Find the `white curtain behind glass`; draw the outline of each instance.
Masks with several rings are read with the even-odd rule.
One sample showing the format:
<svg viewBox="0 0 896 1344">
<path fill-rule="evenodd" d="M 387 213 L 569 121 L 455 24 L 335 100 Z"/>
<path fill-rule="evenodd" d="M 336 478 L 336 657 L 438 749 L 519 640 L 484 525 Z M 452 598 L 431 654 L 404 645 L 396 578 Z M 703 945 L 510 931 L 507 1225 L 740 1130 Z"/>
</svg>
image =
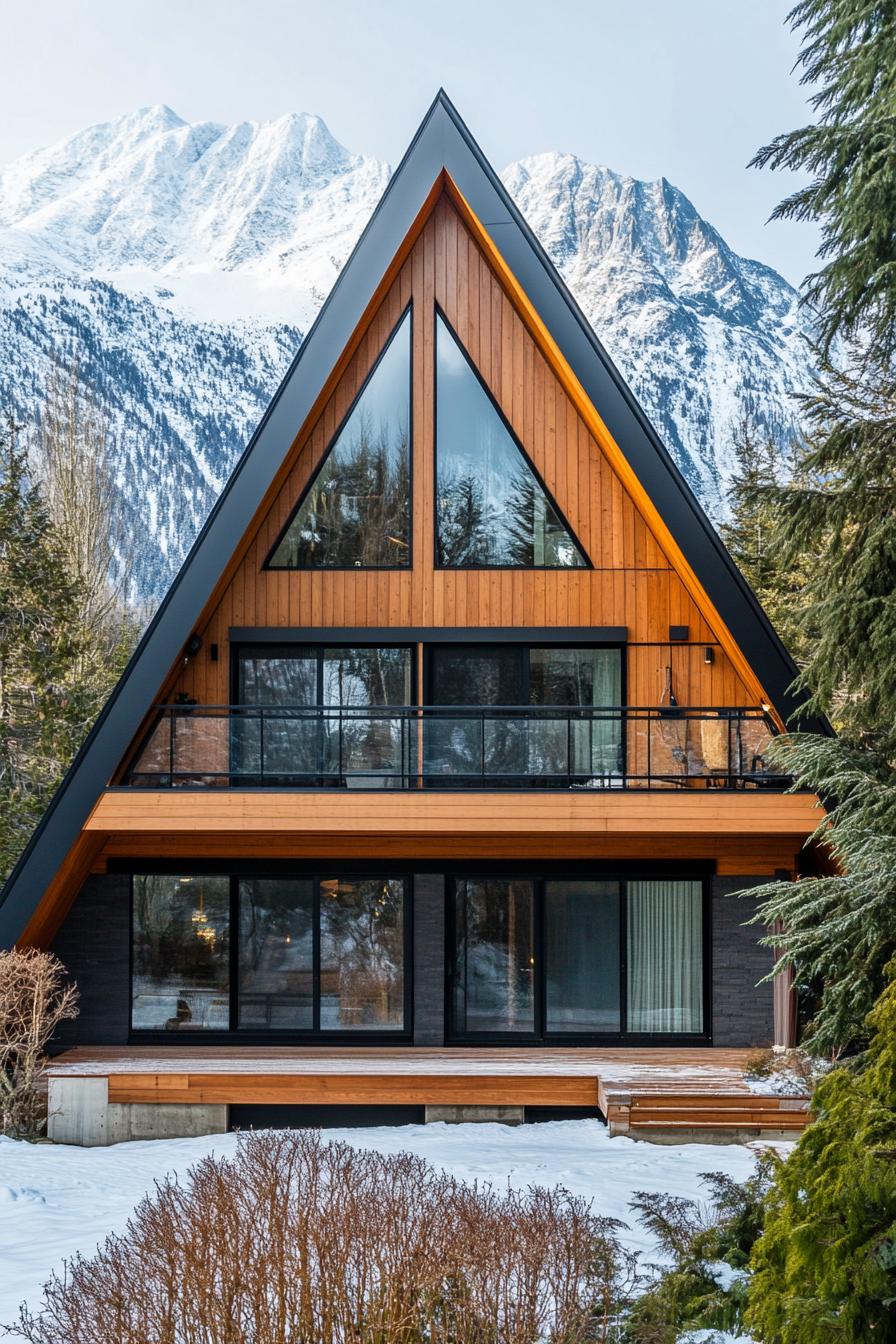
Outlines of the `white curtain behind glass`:
<svg viewBox="0 0 896 1344">
<path fill-rule="evenodd" d="M 703 1026 L 702 883 L 694 881 L 655 880 L 628 882 L 628 1032 L 669 1033 L 701 1032 Z"/>
</svg>

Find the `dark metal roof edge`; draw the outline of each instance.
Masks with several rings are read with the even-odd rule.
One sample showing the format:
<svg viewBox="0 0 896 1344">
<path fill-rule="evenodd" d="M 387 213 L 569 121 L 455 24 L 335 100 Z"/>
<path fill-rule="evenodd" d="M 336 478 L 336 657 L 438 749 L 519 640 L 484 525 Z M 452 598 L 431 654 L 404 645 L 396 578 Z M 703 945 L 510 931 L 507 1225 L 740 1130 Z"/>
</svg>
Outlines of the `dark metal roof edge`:
<svg viewBox="0 0 896 1344">
<path fill-rule="evenodd" d="M 18 936 L 39 901 L 45 881 L 24 918 L 17 918 L 13 900 L 18 886 L 71 787 L 90 756 L 100 734 L 119 704 L 175 601 L 196 559 L 204 550 L 217 520 L 236 491 L 242 474 L 272 421 L 278 408 L 303 361 L 313 347 L 312 339 L 325 323 L 339 296 L 345 289 L 369 238 L 390 199 L 398 189 L 400 179 L 434 117 L 445 104 L 445 94 L 440 90 L 427 111 L 396 170 L 303 340 L 295 356 L 220 494 L 210 511 L 171 585 L 165 594 L 113 690 L 50 800 L 38 824 L 0 892 L 0 947 L 8 945 Z M 95 802 L 95 795 L 72 831 L 66 852 Z M 132 723 L 131 736 L 151 706 L 156 687 L 149 694 L 144 712 Z M 184 631 L 179 647 L 187 640 L 189 631 Z M 169 665 L 178 654 L 174 648 Z"/>
<path fill-rule="evenodd" d="M 703 536 L 724 568 L 726 579 L 732 582 L 768 641 L 781 666 L 786 682 L 782 687 L 780 676 L 773 676 L 771 685 L 767 684 L 760 671 L 765 659 L 753 665 L 767 691 L 784 711 L 785 721 L 800 712 L 808 698 L 807 694 L 793 694 L 792 684 L 798 676 L 799 670 L 768 618 L 751 587 L 735 563 L 699 501 L 640 404 L 588 321 L 570 290 L 446 93 L 440 89 L 438 99 L 515 225 L 540 263 L 546 281 L 559 295 L 575 322 L 582 336 L 598 359 L 654 453 Z M 800 726 L 810 731 L 831 732 L 831 727 L 823 716 L 817 715 Z M 480 219 L 500 252 L 502 246 L 493 233 L 495 225 Z M 716 585 L 707 582 L 709 576 L 695 565 L 695 571 L 708 590 Z M 687 557 L 688 548 L 681 536 L 676 538 Z M 540 312 L 537 295 L 529 294 L 534 306 Z M 720 614 L 728 621 L 722 602 L 717 602 Z M 656 501 L 660 514 L 664 513 L 661 503 Z M 745 641 L 734 634 L 742 648 Z"/>
<path fill-rule="evenodd" d="M 276 454 L 279 434 L 285 454 L 295 436 L 286 436 L 278 420 L 302 366 L 332 359 L 325 373 L 313 367 L 309 379 L 320 382 L 316 394 L 306 400 L 309 410 L 344 347 L 318 357 L 322 330 L 351 324 L 353 309 L 359 319 L 393 255 L 441 170 L 457 171 L 458 185 L 463 192 L 470 165 L 457 160 L 449 139 L 453 133 L 497 199 L 499 219 L 479 218 L 513 270 L 501 232 L 511 229 L 538 264 L 538 278 L 529 270 L 527 292 L 537 310 L 549 295 L 561 301 L 584 345 L 569 362 L 581 365 L 584 351 L 594 358 L 651 451 L 647 463 L 632 464 L 662 514 L 670 503 L 686 506 L 687 517 L 672 531 L 773 701 L 788 720 L 801 702 L 788 693 L 796 668 L 689 487 L 550 260 L 444 91 L 440 89 L 252 436 L 111 695 L 60 784 L 0 894 L 0 947 L 14 941 L 30 917 L 115 767 L 97 762 L 96 777 L 83 780 L 83 796 L 72 797 L 72 788 L 97 751 L 100 737 L 113 719 L 122 718 L 115 744 L 136 731 L 212 591 L 229 554 L 216 568 L 207 561 L 212 536 L 225 514 L 242 505 L 243 532 L 259 504 L 241 498 L 253 484 L 245 478 L 262 452 Z M 713 559 L 721 563 L 722 586 L 706 556 L 692 558 L 694 525 Z M 380 253 L 379 272 L 372 276 L 360 268 L 366 252 L 376 246 Z M 401 217 L 391 223 L 405 232 L 373 241 L 391 210 Z M 349 312 L 337 311 L 358 281 L 368 296 L 348 300 Z M 600 391 L 586 375 L 583 386 L 596 405 L 602 407 Z M 54 855 L 28 875 L 52 838 Z M 414 182 L 415 160 L 419 157 L 424 180 Z M 150 655 L 164 670 L 142 667 Z M 823 719 L 802 726 L 827 731 Z M 413 197 L 409 202 L 402 194 L 406 177 Z M 731 595 L 737 598 L 742 610 L 731 612 Z M 660 465 L 664 479 L 648 480 Z M 551 329 L 567 359 L 570 352 Z M 191 574 L 204 561 L 206 573 Z M 757 631 L 766 649 L 756 649 Z M 51 826 L 63 834 L 48 836 Z M 275 471 L 266 472 L 268 485 Z"/>
</svg>

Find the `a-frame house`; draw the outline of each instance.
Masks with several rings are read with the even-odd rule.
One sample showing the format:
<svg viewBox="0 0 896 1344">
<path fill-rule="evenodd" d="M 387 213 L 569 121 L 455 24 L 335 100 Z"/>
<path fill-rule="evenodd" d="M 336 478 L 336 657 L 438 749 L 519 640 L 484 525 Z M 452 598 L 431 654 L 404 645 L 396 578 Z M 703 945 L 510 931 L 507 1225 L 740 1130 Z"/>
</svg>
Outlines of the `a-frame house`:
<svg viewBox="0 0 896 1344">
<path fill-rule="evenodd" d="M 78 980 L 83 1003 L 64 1044 L 80 1047 L 57 1077 L 50 1133 L 93 1143 L 142 1132 L 184 1133 L 253 1117 L 239 1105 L 310 1103 L 441 1105 L 585 1105 L 588 1049 L 714 1050 L 791 1040 L 794 1010 L 788 986 L 761 982 L 772 964 L 746 900 L 728 894 L 799 868 L 801 850 L 818 821 L 817 798 L 788 789 L 766 759 L 770 738 L 794 720 L 793 664 L 651 426 L 449 100 L 439 94 L 144 639 L 1 896 L 0 942 L 51 946 Z M 538 1046 L 544 1064 L 582 1052 L 538 1089 L 520 1065 Z M 371 1068 L 386 1046 L 399 1062 L 379 1090 Z M 140 1072 L 142 1046 L 157 1064 Z"/>
</svg>

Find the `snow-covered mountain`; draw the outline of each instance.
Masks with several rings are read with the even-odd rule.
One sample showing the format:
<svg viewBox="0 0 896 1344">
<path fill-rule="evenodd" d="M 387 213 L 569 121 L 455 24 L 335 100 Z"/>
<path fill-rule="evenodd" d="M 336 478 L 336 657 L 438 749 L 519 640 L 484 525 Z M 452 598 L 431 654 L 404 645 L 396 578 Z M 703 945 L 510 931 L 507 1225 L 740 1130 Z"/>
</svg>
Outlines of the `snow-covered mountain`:
<svg viewBox="0 0 896 1344">
<path fill-rule="evenodd" d="M 19 424 L 32 425 L 54 365 L 77 363 L 79 375 L 106 409 L 115 449 L 121 493 L 140 540 L 140 586 L 148 597 L 162 592 L 243 447 L 389 179 L 387 164 L 347 152 L 318 117 L 292 114 L 269 123 L 186 123 L 167 107 L 153 107 L 95 127 L 0 169 L 0 398 Z M 543 154 L 509 166 L 503 179 L 708 509 L 717 514 L 730 462 L 731 427 L 745 408 L 785 442 L 793 430 L 792 392 L 806 388 L 810 374 L 795 292 L 774 270 L 736 256 L 679 190 L 665 181 L 642 183 L 562 154 Z"/>
</svg>

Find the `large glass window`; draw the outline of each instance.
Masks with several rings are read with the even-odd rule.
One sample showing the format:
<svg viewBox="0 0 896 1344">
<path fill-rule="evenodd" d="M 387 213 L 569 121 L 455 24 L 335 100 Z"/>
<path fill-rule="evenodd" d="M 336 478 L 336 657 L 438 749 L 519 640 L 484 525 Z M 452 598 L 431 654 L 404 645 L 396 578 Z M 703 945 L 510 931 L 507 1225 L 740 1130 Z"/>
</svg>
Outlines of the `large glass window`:
<svg viewBox="0 0 896 1344">
<path fill-rule="evenodd" d="M 318 715 L 309 711 L 319 703 L 319 652 L 313 646 L 269 654 L 240 653 L 237 702 L 261 711 L 239 716 L 232 722 L 234 773 L 260 777 L 259 781 L 287 779 L 316 779 L 321 771 L 321 721 Z"/>
<path fill-rule="evenodd" d="M 400 711 L 412 702 L 412 649 L 399 646 L 342 647 L 286 646 L 241 649 L 238 660 L 237 701 L 247 710 L 233 719 L 233 772 L 251 782 L 321 785 L 329 782 L 364 787 L 400 787 L 415 753 L 416 718 Z"/>
<path fill-rule="evenodd" d="M 628 883 L 628 1031 L 639 1033 L 697 1033 L 703 1029 L 703 961 L 702 886 L 698 881 L 632 881 Z"/>
<path fill-rule="evenodd" d="M 617 778 L 624 772 L 623 757 L 622 714 L 617 712 L 622 703 L 622 657 L 619 648 L 531 648 L 529 655 L 529 700 L 532 705 L 547 707 L 578 707 L 592 711 L 578 717 L 566 715 L 552 718 L 549 711 L 536 716 L 529 735 L 529 765 L 531 773 L 552 777 L 568 775 L 580 783 Z"/>
<path fill-rule="evenodd" d="M 252 878 L 239 881 L 239 1026 L 243 1028 L 273 1028 L 311 1030 L 314 1024 L 314 885 L 309 879 Z"/>
<path fill-rule="evenodd" d="M 149 1031 L 198 1030 L 313 1033 L 400 1032 L 406 1027 L 405 1008 L 408 883 L 399 877 L 317 876 L 135 875 L 133 879 L 133 945 L 132 1028 Z M 228 969 L 234 963 L 236 983 L 232 994 Z M 231 949 L 231 926 L 237 945 Z"/>
<path fill-rule="evenodd" d="M 327 879 L 321 880 L 320 931 L 320 1024 L 322 1030 L 378 1030 L 402 1027 L 404 1019 L 404 882 L 385 879 Z"/>
<path fill-rule="evenodd" d="M 230 885 L 228 877 L 202 876 L 135 875 L 133 893 L 132 1025 L 136 1029 L 171 1031 L 226 1030 L 229 1024 L 229 965 Z"/>
<path fill-rule="evenodd" d="M 586 557 L 446 322 L 439 313 L 436 317 L 436 472 L 438 565 L 447 567 L 586 568 Z"/>
<path fill-rule="evenodd" d="M 454 1027 L 460 1033 L 518 1033 L 531 1035 L 535 1030 L 535 966 L 534 883 L 527 881 L 466 879 L 455 882 L 454 897 L 455 954 L 454 969 Z"/>
<path fill-rule="evenodd" d="M 617 1033 L 621 1025 L 620 982 L 620 883 L 610 881 L 564 880 L 546 882 L 544 900 L 545 951 L 545 1028 L 547 1032 L 592 1033 Z"/>
<path fill-rule="evenodd" d="M 270 568 L 290 569 L 408 567 L 411 562 L 410 454 L 411 358 L 411 310 L 407 310 L 365 384 L 347 418 L 324 455 L 323 461 L 267 561 Z"/>
<path fill-rule="evenodd" d="M 428 782 L 435 785 L 448 778 L 453 788 L 466 779 L 472 784 L 555 785 L 559 782 L 612 784 L 624 774 L 622 718 L 622 650 L 579 646 L 534 647 L 505 643 L 433 646 L 428 654 L 430 704 L 446 709 L 426 724 L 425 759 Z"/>
<path fill-rule="evenodd" d="M 457 1040 L 488 1036 L 551 1041 L 598 1038 L 702 1036 L 704 1029 L 703 883 L 699 880 L 602 878 L 588 875 L 551 878 L 456 877 L 449 886 L 451 940 L 449 957 L 451 1019 L 448 1033 Z"/>
</svg>

